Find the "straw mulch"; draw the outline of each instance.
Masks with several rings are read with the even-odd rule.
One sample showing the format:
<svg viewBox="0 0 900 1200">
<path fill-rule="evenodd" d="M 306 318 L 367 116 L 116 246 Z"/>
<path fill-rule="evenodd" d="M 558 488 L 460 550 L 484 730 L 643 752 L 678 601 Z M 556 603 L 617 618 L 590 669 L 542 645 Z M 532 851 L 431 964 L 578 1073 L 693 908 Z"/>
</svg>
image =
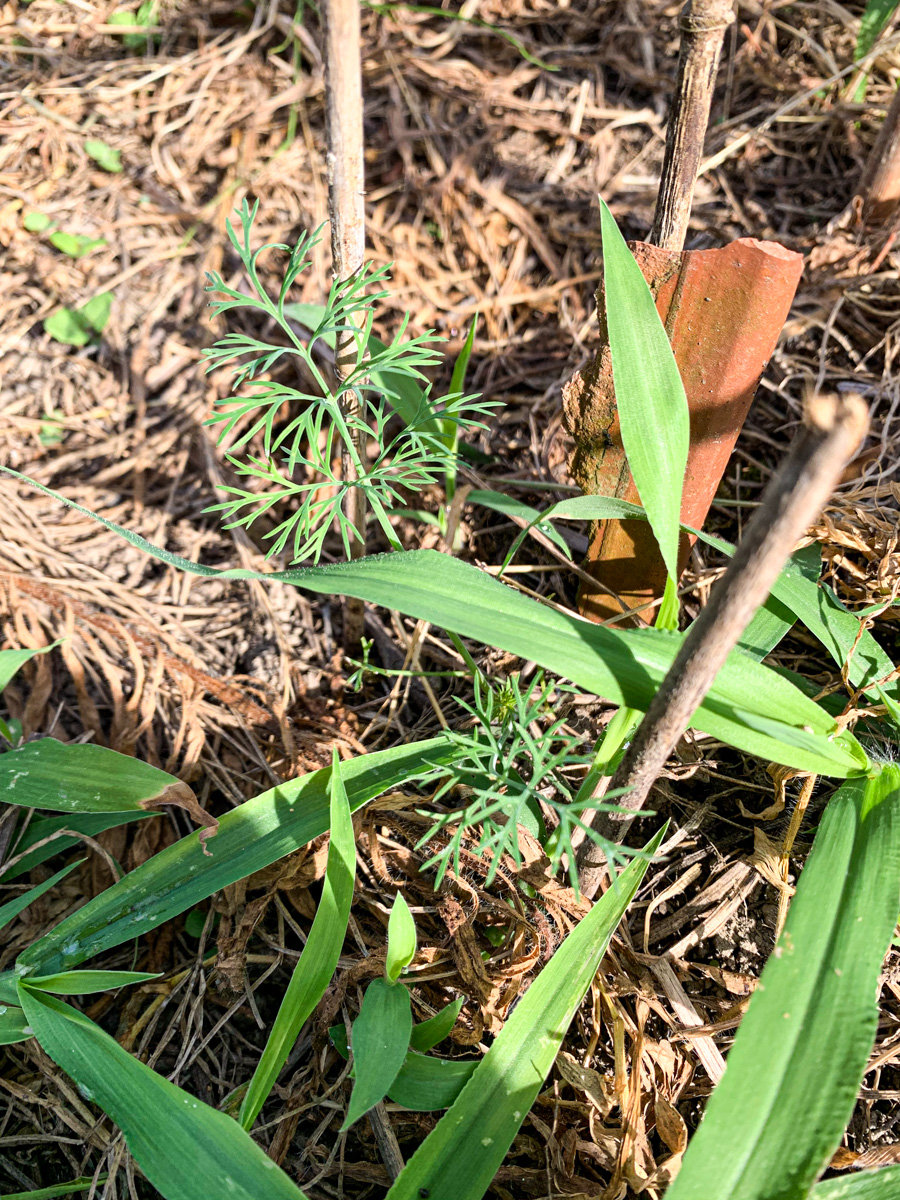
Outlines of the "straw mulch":
<svg viewBox="0 0 900 1200">
<path fill-rule="evenodd" d="M 289 241 L 326 220 L 321 32 L 310 7 L 296 24 L 289 6 L 161 4 L 158 36 L 132 47 L 92 0 L 11 0 L 1 8 L 0 191 L 2 394 L 0 461 L 190 559 L 262 567 L 260 533 L 224 533 L 203 510 L 221 498 L 231 471 L 204 422 L 229 385 L 224 373 L 203 374 L 200 352 L 227 328 L 206 313 L 205 271 L 238 278 L 223 223 L 242 197 L 260 198 L 257 240 Z M 645 235 L 652 216 L 677 48 L 677 2 L 622 0 L 552 5 L 541 0 L 489 0 L 463 11 L 513 34 L 547 71 L 493 31 L 412 11 L 364 12 L 368 240 L 374 260 L 394 262 L 392 290 L 378 321 L 389 332 L 408 310 L 413 332 L 434 326 L 455 350 L 479 313 L 472 386 L 504 404 L 481 445 L 494 459 L 483 474 L 514 493 L 516 476 L 564 482 L 568 447 L 561 423 L 560 385 L 592 355 L 599 238 L 595 195 L 601 190 L 629 237 Z M 359 695 L 347 689 L 338 608 L 281 586 L 198 582 L 146 558 L 85 517 L 7 478 L 0 479 L 0 622 L 4 647 L 66 642 L 21 675 L 4 699 L 29 732 L 93 741 L 142 756 L 192 782 L 204 806 L 221 812 L 292 774 L 406 738 L 461 719 L 447 688 L 374 681 Z M 875 61 L 863 103 L 850 72 L 860 5 L 774 3 L 743 5 L 726 48 L 689 246 L 714 246 L 741 235 L 776 239 L 811 256 L 792 314 L 710 519 L 712 527 L 735 537 L 792 434 L 804 389 L 851 384 L 872 402 L 873 427 L 866 451 L 820 525 L 828 579 L 854 608 L 895 598 L 900 580 L 897 538 L 900 286 L 896 253 L 859 245 L 842 217 L 900 68 L 893 48 Z M 703 1107 L 770 944 L 778 894 L 757 877 L 737 891 L 735 868 L 752 853 L 754 826 L 740 808 L 764 809 L 774 786 L 759 764 L 702 744 L 661 781 L 654 803 L 678 828 L 667 863 L 651 872 L 492 1191 L 499 1197 L 661 1195 Z M 353 928 L 331 993 L 300 1041 L 265 1112 L 259 1139 L 311 1198 L 383 1196 L 388 1169 L 367 1121 L 338 1136 L 349 1081 L 325 1030 L 357 1009 L 361 987 L 380 967 L 388 903 L 399 884 L 416 909 L 420 940 L 412 998 L 419 1020 L 460 992 L 467 995 L 453 1054 L 476 1055 L 500 1026 L 522 988 L 584 910 L 569 890 L 541 874 L 538 848 L 527 848 L 536 896 L 526 901 L 509 867 L 486 889 L 484 864 L 472 854 L 437 898 L 420 876 L 421 801 L 391 795 L 359 817 L 360 879 Z M 313 914 L 325 849 L 317 843 L 204 906 L 200 928 L 176 921 L 141 940 L 137 965 L 164 978 L 86 1009 L 125 1046 L 215 1106 L 248 1078 Z M 9 1103 L 0 1122 L 0 1188 L 18 1192 L 92 1174 L 92 1197 L 153 1197 L 111 1123 L 85 1101 L 33 1042 L 5 1051 L 0 1082 Z M 132 833 L 105 834 L 82 868 L 12 925 L 0 968 L 76 904 L 190 829 L 179 812 Z M 897 961 L 886 964 L 877 1054 L 846 1140 L 845 1156 L 892 1153 L 900 1092 L 893 1038 L 900 1012 Z M 413 624 L 381 613 L 371 627 L 381 662 L 446 670 L 457 663 L 452 646 Z M 101 342 L 77 350 L 50 339 L 44 319 L 107 290 L 115 297 Z M 486 566 L 500 562 L 511 532 L 497 517 L 466 509 L 463 553 Z M 822 649 L 798 632 L 784 644 L 781 660 L 827 687 L 839 674 Z M 532 543 L 533 574 L 515 579 L 572 605 L 575 579 Z M 76 261 L 24 224 L 34 211 L 99 244 Z M 407 1157 L 438 1117 L 388 1108 L 393 1135 Z M 330 278 L 326 237 L 296 299 L 321 302 Z M 706 554 L 691 564 L 689 610 L 702 600 L 722 566 Z M 122 172 L 108 173 L 84 153 L 86 139 L 100 139 L 121 154 Z M 572 725 L 590 737 L 606 714 L 598 702 L 573 708 Z M 875 634 L 896 658 L 897 622 L 889 609 L 875 621 Z M 407 544 L 437 544 L 435 532 L 408 524 Z M 667 949 L 685 964 L 678 977 L 656 957 Z M 522 665 L 488 654 L 489 668 L 503 673 Z M 106 965 L 131 966 L 133 949 L 124 946 Z"/>
</svg>

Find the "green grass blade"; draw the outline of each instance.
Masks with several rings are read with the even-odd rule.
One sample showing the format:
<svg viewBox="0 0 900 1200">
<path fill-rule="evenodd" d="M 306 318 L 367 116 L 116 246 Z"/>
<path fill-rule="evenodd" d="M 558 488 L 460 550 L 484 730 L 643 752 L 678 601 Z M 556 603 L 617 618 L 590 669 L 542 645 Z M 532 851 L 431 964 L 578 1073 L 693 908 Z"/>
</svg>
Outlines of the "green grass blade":
<svg viewBox="0 0 900 1200">
<path fill-rule="evenodd" d="M 854 59 L 858 61 L 867 55 L 886 26 L 888 22 L 898 7 L 898 0 L 868 0 L 865 10 L 861 18 Z"/>
<path fill-rule="evenodd" d="M 26 1192 L 12 1193 L 4 1193 L 3 1200 L 54 1200 L 58 1197 L 68 1196 L 79 1192 L 88 1191 L 95 1185 L 94 1177 L 84 1177 L 65 1183 Z M 99 1184 L 105 1182 L 106 1176 L 102 1175 L 95 1181 Z"/>
<path fill-rule="evenodd" d="M 250 1082 L 241 1107 L 240 1122 L 244 1129 L 250 1129 L 285 1063 L 303 1025 L 323 996 L 338 963 L 348 923 L 355 881 L 356 851 L 351 812 L 336 750 L 333 757 L 330 797 L 330 841 L 326 873 L 320 901 L 305 945 L 296 965 L 259 1063 Z"/>
<path fill-rule="evenodd" d="M 410 963 L 415 955 L 417 946 L 416 930 L 414 920 L 403 895 L 398 891 L 395 895 L 389 919 L 388 930 L 388 940 L 385 971 L 388 980 L 393 983 L 397 981 L 401 973 Z"/>
<path fill-rule="evenodd" d="M 155 558 L 192 574 L 223 579 L 256 579 L 293 584 L 321 594 L 352 596 L 409 615 L 528 659 L 617 704 L 645 712 L 680 646 L 680 636 L 667 631 L 647 629 L 621 631 L 594 625 L 559 612 L 511 590 L 469 564 L 431 550 L 368 556 L 355 562 L 263 574 L 242 568 L 223 571 L 199 564 L 151 545 L 143 538 L 1 465 L 1 470 L 97 520 Z M 867 756 L 851 733 L 837 733 L 834 719 L 777 673 L 752 662 L 747 655 L 733 653 L 691 721 L 694 727 L 753 755 L 802 770 L 845 777 L 868 769 Z M 772 736 L 773 723 L 764 731 L 747 724 L 745 714 L 766 715 L 777 711 L 782 724 L 815 734 L 815 753 L 798 745 L 795 736 Z"/>
<path fill-rule="evenodd" d="M 690 439 L 688 407 L 685 392 L 669 341 L 648 285 L 605 203 L 600 199 L 606 314 L 617 410 L 624 447 L 632 475 L 670 576 L 676 577 L 682 492 Z"/>
<path fill-rule="evenodd" d="M 666 1200 L 708 1200 L 711 1195 L 733 1200 L 802 1200 L 838 1144 L 853 1107 L 877 1028 L 876 988 L 881 965 L 895 927 L 900 886 L 900 768 L 891 765 L 873 780 L 854 780 L 843 785 L 828 804 L 790 909 L 785 930 L 768 962 L 737 1035 L 723 1079 L 714 1092 Z"/>
<path fill-rule="evenodd" d="M 160 977 L 159 973 L 104 970 L 67 971 L 49 976 L 29 977 L 28 983 L 29 988 L 60 995 L 87 995 L 149 981 Z"/>
<path fill-rule="evenodd" d="M 187 786 L 173 776 L 138 759 L 93 744 L 66 744 L 47 736 L 0 755 L 0 792 L 5 802 L 20 806 L 66 812 L 108 812 L 143 811 L 146 807 L 165 803 L 167 796 L 188 792 Z"/>
<path fill-rule="evenodd" d="M 569 1025 L 593 979 L 612 936 L 664 835 L 663 829 L 646 847 L 647 856 L 633 860 L 562 944 L 526 992 L 454 1104 L 414 1154 L 388 1193 L 388 1200 L 416 1200 L 424 1194 L 432 1200 L 479 1200 L 486 1192 L 552 1066 Z"/>
<path fill-rule="evenodd" d="M 26 908 L 47 891 L 59 882 L 84 860 L 77 862 L 63 868 L 46 881 L 32 888 L 27 892 L 0 906 L 0 930 L 8 924 Z"/>
<path fill-rule="evenodd" d="M 83 1096 L 96 1102 L 122 1130 L 129 1150 L 154 1188 L 168 1200 L 197 1200 L 198 1194 L 241 1200 L 304 1200 L 303 1193 L 232 1118 L 204 1104 L 168 1081 L 125 1051 L 116 1041 L 79 1012 L 55 998 L 20 985 L 20 1002 L 42 1048 L 77 1084 Z"/>
<path fill-rule="evenodd" d="M 444 1007 L 433 1017 L 414 1026 L 410 1041 L 411 1048 L 423 1054 L 448 1037 L 454 1026 L 465 1001 L 465 997 L 461 997 Z"/>
<path fill-rule="evenodd" d="M 564 539 L 552 525 L 543 523 L 540 511 L 527 504 L 505 494 L 490 490 L 473 489 L 466 497 L 466 502 L 476 504 L 503 515 L 523 519 L 530 523 L 527 532 L 536 527 L 559 548 L 568 558 L 572 557 L 570 549 Z"/>
<path fill-rule="evenodd" d="M 33 817 L 17 843 L 14 837 L 15 857 L 24 856 L 18 861 L 0 867 L 0 878 L 6 883 L 16 879 L 55 855 L 81 844 L 77 837 L 53 836 L 67 830 L 92 836 L 124 824 L 157 818 L 157 813 L 127 812 L 102 814 L 73 814 L 62 817 Z M 37 842 L 47 843 L 38 847 Z"/>
<path fill-rule="evenodd" d="M 879 1169 L 868 1170 L 824 1181 L 815 1186 L 809 1196 L 809 1200 L 896 1200 L 900 1193 L 900 1166 L 892 1166 Z"/>
<path fill-rule="evenodd" d="M 0 651 L 0 691 L 3 691 L 22 666 L 34 657 L 48 652 L 59 645 L 61 641 L 57 641 L 50 645 L 36 649 L 11 649 Z"/>
<path fill-rule="evenodd" d="M 351 1033 L 355 1079 L 345 1120 L 340 1130 L 346 1130 L 386 1096 L 404 1063 L 412 1030 L 411 1002 L 406 986 L 377 977 L 367 987 L 359 1015 L 353 1024 Z"/>
<path fill-rule="evenodd" d="M 194 834 L 165 849 L 70 916 L 27 949 L 18 959 L 18 969 L 41 976 L 66 970 L 103 951 L 122 944 L 184 912 L 222 888 L 273 863 L 328 830 L 329 824 L 330 767 L 282 783 L 224 815 L 206 856 Z M 459 752 L 443 737 L 362 756 L 342 765 L 341 771 L 351 810 L 355 811 L 380 794 L 426 771 L 431 764 L 452 762 Z"/>
<path fill-rule="evenodd" d="M 817 549 L 813 546 L 800 550 L 790 558 L 773 586 L 771 597 L 782 606 L 773 612 L 783 619 L 785 609 L 794 614 L 825 647 L 841 667 L 850 658 L 849 678 L 853 685 L 865 691 L 874 690 L 875 682 L 893 672 L 893 663 L 872 635 L 862 627 L 858 616 L 846 609 L 829 586 L 819 581 L 820 562 Z M 642 507 L 615 498 L 584 495 L 562 500 L 530 520 L 549 522 L 559 519 L 583 520 L 628 519 L 647 520 L 647 513 Z M 706 544 L 731 557 L 735 552 L 735 546 L 725 540 L 685 525 L 686 531 L 695 535 Z M 900 679 L 888 684 L 889 693 L 900 698 Z M 526 531 L 518 536 L 506 559 L 511 561 Z"/>
</svg>

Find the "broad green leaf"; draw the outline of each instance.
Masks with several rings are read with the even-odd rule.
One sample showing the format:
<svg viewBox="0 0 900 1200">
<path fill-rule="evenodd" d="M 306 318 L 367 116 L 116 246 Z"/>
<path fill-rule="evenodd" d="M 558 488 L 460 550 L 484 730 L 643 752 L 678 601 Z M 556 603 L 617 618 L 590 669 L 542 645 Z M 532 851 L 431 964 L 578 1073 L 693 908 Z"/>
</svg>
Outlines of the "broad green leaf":
<svg viewBox="0 0 900 1200">
<path fill-rule="evenodd" d="M 522 997 L 485 1057 L 480 1061 L 454 1104 L 416 1151 L 388 1193 L 388 1200 L 416 1200 L 424 1194 L 432 1200 L 479 1200 L 487 1190 L 549 1073 L 570 1023 L 589 988 L 612 937 L 665 833 L 663 828 L 646 847 L 646 856 L 633 860 L 564 941 Z"/>
<path fill-rule="evenodd" d="M 303 1200 L 303 1193 L 232 1118 L 212 1108 L 172 1084 L 123 1049 L 118 1043 L 81 1013 L 53 997 L 20 985 L 20 1003 L 42 1049 L 74 1080 L 83 1096 L 99 1105 L 122 1130 L 129 1150 L 152 1185 L 168 1200 L 197 1200 L 198 1192 L 242 1200 Z"/>
<path fill-rule="evenodd" d="M 0 930 L 8 924 L 26 908 L 70 873 L 79 863 L 73 863 L 59 871 L 44 882 L 30 889 L 25 893 L 0 906 Z"/>
<path fill-rule="evenodd" d="M 92 1177 L 83 1177 L 69 1182 L 27 1192 L 9 1193 L 4 1193 L 3 1200 L 51 1200 L 80 1192 L 89 1191 L 97 1184 L 105 1183 L 107 1176 L 102 1174 L 96 1180 Z"/>
<path fill-rule="evenodd" d="M 462 996 L 455 1001 L 447 1005 L 433 1017 L 414 1026 L 410 1041 L 411 1048 L 422 1053 L 426 1052 L 447 1038 L 454 1027 L 466 998 Z"/>
<path fill-rule="evenodd" d="M 434 1111 L 450 1107 L 455 1101 L 478 1065 L 478 1060 L 448 1059 L 409 1051 L 400 1070 L 387 1092 L 388 1099 L 412 1111 Z M 331 1040 L 338 1052 L 346 1059 L 349 1055 L 345 1026 L 334 1026 L 329 1031 Z"/>
<path fill-rule="evenodd" d="M 676 577 L 680 524 L 681 500 L 690 439 L 688 407 L 684 389 L 667 336 L 648 285 L 605 203 L 600 199 L 606 314 L 618 419 L 629 467 L 670 576 Z"/>
<path fill-rule="evenodd" d="M 890 766 L 874 779 L 844 783 L 828 804 L 790 908 L 784 932 L 767 963 L 729 1055 L 726 1072 L 709 1101 L 704 1118 L 690 1145 L 666 1200 L 707 1200 L 711 1196 L 727 1196 L 731 1200 L 802 1200 L 828 1162 L 851 1115 L 877 1029 L 877 980 L 895 927 L 900 886 L 900 767 Z"/>
<path fill-rule="evenodd" d="M 52 219 L 44 213 L 32 210 L 25 213 L 23 220 L 23 225 L 28 232 L 37 233 L 45 232 L 53 223 Z"/>
<path fill-rule="evenodd" d="M 154 819 L 159 813 L 125 812 L 105 814 L 70 814 L 63 817 L 32 817 L 20 840 L 14 842 L 16 859 L 22 853 L 22 858 L 11 866 L 0 866 L 0 877 L 4 883 L 10 882 L 50 858 L 71 848 L 82 844 L 78 838 L 52 835 L 67 830 L 93 836 L 108 829 L 133 822 Z M 27 854 L 31 846 L 36 847 Z M 46 842 L 38 847 L 38 842 Z"/>
<path fill-rule="evenodd" d="M 160 561 L 201 576 L 225 579 L 255 579 L 293 584 L 323 594 L 352 596 L 395 610 L 528 659 L 613 702 L 645 712 L 681 645 L 681 634 L 651 629 L 618 630 L 595 625 L 550 608 L 510 589 L 466 562 L 429 550 L 369 556 L 355 562 L 263 574 L 241 568 L 221 572 L 158 548 L 135 534 L 2 465 L 0 470 L 96 519 Z M 789 681 L 738 651 L 731 655 L 692 720 L 692 726 L 750 754 L 802 770 L 842 777 L 869 770 L 867 756 L 851 733 L 839 732 L 833 718 Z M 815 738 L 816 753 L 797 745 L 797 729 Z M 747 724 L 747 713 L 769 722 L 765 731 Z M 784 738 L 770 734 L 778 726 L 784 726 Z M 771 724 L 771 712 L 779 714 L 776 727 Z"/>
<path fill-rule="evenodd" d="M 900 1166 L 891 1166 L 883 1168 L 867 1170 L 843 1176 L 818 1183 L 809 1195 L 809 1200 L 895 1200 L 900 1194 Z"/>
<path fill-rule="evenodd" d="M 60 812 L 120 812 L 157 806 L 191 793 L 189 788 L 175 777 L 138 759 L 96 745 L 62 743 L 53 738 L 41 738 L 0 755 L 0 796 L 6 803 Z"/>
<path fill-rule="evenodd" d="M 160 973 L 102 970 L 64 972 L 49 976 L 37 977 L 29 976 L 27 982 L 29 988 L 60 995 L 87 995 L 149 981 L 160 977 Z"/>
<path fill-rule="evenodd" d="M 416 952 L 417 944 L 415 922 L 403 895 L 398 891 L 395 895 L 389 919 L 387 952 L 385 970 L 387 979 L 392 983 L 397 981 L 401 973 L 411 962 Z"/>
<path fill-rule="evenodd" d="M 392 983 L 383 978 L 376 978 L 367 986 L 359 1015 L 352 1025 L 352 1045 L 355 1079 L 342 1131 L 348 1128 L 385 1097 L 404 1062 L 412 1029 L 411 1003 L 408 990 L 402 984 Z"/>
<path fill-rule="evenodd" d="M 4 690 L 23 665 L 35 656 L 45 654 L 59 645 L 61 641 L 56 641 L 50 645 L 36 649 L 11 649 L 0 651 L 0 691 Z"/>
<path fill-rule="evenodd" d="M 131 940 L 195 906 L 220 889 L 267 866 L 326 832 L 329 826 L 330 767 L 285 782 L 234 809 L 220 819 L 219 828 L 206 856 L 195 835 L 169 846 L 61 922 L 19 956 L 18 968 L 41 976 L 69 969 L 101 952 Z M 424 774 L 432 765 L 451 763 L 459 753 L 443 736 L 362 756 L 341 765 L 341 774 L 353 812 L 378 795 Z M 7 972 L 0 980 L 14 978 L 14 972 Z"/>
<path fill-rule="evenodd" d="M 87 139 L 84 144 L 85 153 L 92 159 L 104 170 L 111 173 L 121 173 L 123 169 L 120 151 L 112 147 L 107 143 L 98 139 Z"/>
<path fill-rule="evenodd" d="M 32 1034 L 23 1010 L 16 1004 L 0 1003 L 0 1046 L 18 1043 L 29 1039 Z"/>
<path fill-rule="evenodd" d="M 323 996 L 337 967 L 348 923 L 355 881 L 356 851 L 351 812 L 336 750 L 334 750 L 330 785 L 330 841 L 326 873 L 320 901 L 305 946 L 295 967 L 261 1058 L 248 1087 L 241 1107 L 240 1122 L 245 1129 L 250 1129 L 285 1064 L 303 1025 Z"/>
</svg>

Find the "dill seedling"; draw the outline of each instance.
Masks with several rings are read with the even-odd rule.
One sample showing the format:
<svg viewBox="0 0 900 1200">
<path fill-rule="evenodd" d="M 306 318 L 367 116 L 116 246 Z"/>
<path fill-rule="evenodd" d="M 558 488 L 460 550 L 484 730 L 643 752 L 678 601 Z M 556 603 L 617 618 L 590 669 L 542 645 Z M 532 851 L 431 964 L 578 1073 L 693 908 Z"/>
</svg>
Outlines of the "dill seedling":
<svg viewBox="0 0 900 1200">
<path fill-rule="evenodd" d="M 471 797 L 464 808 L 440 815 L 416 848 L 423 846 L 446 827 L 455 826 L 447 844 L 425 864 L 438 867 L 436 885 L 450 866 L 458 874 L 464 833 L 478 829 L 477 853 L 492 857 L 486 882 L 492 882 L 504 853 L 509 853 L 517 864 L 521 862 L 517 827 L 521 825 L 538 835 L 550 859 L 550 872 L 555 872 L 566 855 L 570 881 L 577 892 L 578 877 L 571 837 L 578 827 L 602 850 L 611 866 L 637 853 L 608 841 L 581 820 L 585 808 L 616 812 L 616 805 L 605 802 L 619 793 L 609 793 L 605 800 L 578 800 L 568 777 L 568 769 L 586 766 L 593 756 L 581 752 L 582 738 L 564 731 L 565 717 L 554 717 L 553 695 L 576 690 L 557 681 L 545 681 L 540 671 L 524 685 L 515 674 L 497 688 L 476 671 L 473 704 L 457 698 L 457 703 L 474 718 L 470 730 L 446 733 L 462 753 L 449 770 L 433 799 L 438 800 L 454 788 L 462 788 Z M 548 838 L 544 836 L 540 801 L 551 810 L 559 822 Z"/>
<path fill-rule="evenodd" d="M 347 514 L 347 499 L 352 488 L 363 490 L 374 518 L 393 549 L 401 548 L 390 522 L 391 511 L 409 490 L 418 491 L 447 474 L 455 465 L 456 441 L 450 430 L 484 428 L 482 419 L 499 403 L 456 392 L 434 401 L 424 370 L 438 366 L 442 357 L 434 347 L 443 340 L 431 331 L 407 339 L 408 313 L 392 341 L 387 345 L 372 337 L 375 304 L 388 297 L 389 267 L 366 264 L 352 279 L 333 283 L 309 340 L 302 340 L 291 321 L 290 288 L 311 264 L 311 252 L 320 239 L 321 229 L 301 236 L 294 248 L 276 242 L 251 250 L 251 234 L 258 207 L 242 202 L 239 232 L 228 220 L 227 234 L 242 263 L 248 287 L 245 292 L 229 286 L 218 273 L 209 274 L 207 290 L 223 297 L 210 303 L 216 316 L 237 308 L 255 310 L 278 326 L 285 340 L 277 344 L 242 332 L 230 332 L 205 353 L 209 371 L 233 361 L 236 394 L 219 401 L 207 425 L 221 425 L 219 444 L 231 438 L 226 456 L 241 478 L 256 481 L 255 487 L 227 486 L 228 499 L 207 509 L 223 513 L 227 528 L 249 525 L 278 506 L 287 505 L 287 515 L 265 536 L 272 541 L 268 554 L 290 553 L 292 563 L 319 559 L 328 531 L 336 521 L 347 557 L 352 537 L 365 541 L 365 530 L 356 530 Z M 328 378 L 316 352 L 317 342 L 333 348 L 339 335 L 352 334 L 357 362 L 344 379 Z M 277 296 L 270 295 L 259 276 L 259 258 L 267 250 L 281 250 L 289 255 Z M 316 390 L 307 392 L 269 377 L 275 366 L 292 357 L 299 360 Z M 342 450 L 349 455 L 356 478 L 345 479 L 333 468 Z M 342 412 L 341 398 L 352 390 L 360 398 L 357 412 Z M 365 462 L 358 450 L 360 432 L 376 449 Z M 263 452 L 249 452 L 254 439 Z M 394 431 L 398 412 L 402 418 L 399 431 Z"/>
</svg>

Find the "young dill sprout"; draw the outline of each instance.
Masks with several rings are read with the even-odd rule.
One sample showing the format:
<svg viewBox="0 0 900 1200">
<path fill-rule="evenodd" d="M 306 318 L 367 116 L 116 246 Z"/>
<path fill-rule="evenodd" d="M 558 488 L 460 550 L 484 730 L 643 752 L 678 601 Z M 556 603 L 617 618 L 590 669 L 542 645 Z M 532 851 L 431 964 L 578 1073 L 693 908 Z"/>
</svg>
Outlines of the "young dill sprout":
<svg viewBox="0 0 900 1200">
<path fill-rule="evenodd" d="M 443 340 L 431 331 L 407 338 L 408 313 L 389 345 L 373 336 L 374 305 L 388 297 L 389 267 L 367 264 L 350 280 L 333 283 L 323 307 L 288 303 L 290 288 L 309 265 L 322 230 L 302 234 L 294 248 L 276 242 L 251 250 L 251 235 L 259 201 L 250 209 L 245 199 L 239 211 L 240 231 L 226 221 L 227 233 L 244 269 L 246 291 L 229 286 L 218 273 L 210 273 L 206 290 L 223 297 L 210 302 L 216 316 L 238 308 L 256 310 L 281 331 L 277 343 L 234 330 L 204 352 L 209 371 L 232 362 L 236 393 L 220 401 L 206 424 L 221 426 L 219 444 L 229 442 L 225 455 L 248 487 L 228 486 L 229 499 L 208 508 L 223 514 L 227 528 L 249 525 L 274 509 L 282 519 L 265 536 L 271 543 L 268 554 L 288 553 L 293 563 L 320 558 L 329 529 L 336 523 L 348 558 L 351 538 L 366 534 L 355 529 L 347 515 L 349 493 L 354 487 L 363 490 L 374 518 L 392 547 L 401 549 L 390 521 L 391 508 L 404 501 L 404 492 L 420 490 L 446 474 L 454 465 L 458 430 L 484 428 L 483 419 L 499 402 L 457 392 L 433 400 L 425 370 L 442 362 L 435 346 Z M 339 333 L 352 332 L 357 363 L 342 380 L 330 378 L 318 350 L 334 347 Z M 270 294 L 259 277 L 259 257 L 268 250 L 284 251 L 288 257 L 277 296 Z M 310 391 L 270 378 L 274 368 L 296 358 L 314 389 Z M 335 467 L 343 451 L 349 455 L 355 478 L 345 479 Z M 370 461 L 359 456 L 360 431 L 376 447 Z M 353 390 L 360 403 L 352 415 L 342 410 L 341 398 Z M 308 340 L 298 335 L 298 321 L 312 329 Z"/>
<path fill-rule="evenodd" d="M 437 866 L 436 887 L 449 867 L 459 873 L 463 835 L 478 830 L 476 853 L 491 855 L 487 884 L 492 882 L 504 853 L 521 863 L 517 826 L 522 826 L 538 837 L 550 859 L 550 871 L 555 872 L 567 856 L 570 882 L 577 892 L 578 881 L 572 837 L 576 828 L 582 829 L 606 856 L 611 866 L 632 856 L 633 852 L 609 842 L 583 822 L 582 814 L 586 808 L 614 811 L 617 806 L 605 802 L 619 793 L 610 793 L 605 800 L 575 801 L 579 779 L 570 784 L 568 771 L 590 764 L 592 756 L 581 751 L 582 739 L 564 730 L 565 718 L 554 716 L 553 696 L 576 690 L 569 685 L 545 680 L 541 671 L 524 684 L 516 674 L 496 688 L 479 673 L 474 674 L 474 703 L 456 700 L 473 718 L 470 730 L 447 732 L 461 753 L 449 769 L 435 795 L 436 801 L 456 787 L 471 797 L 462 809 L 440 815 L 416 848 L 423 846 L 444 828 L 454 827 L 447 843 L 424 866 Z M 557 827 L 547 836 L 541 806 L 541 801 L 557 816 Z"/>
</svg>

